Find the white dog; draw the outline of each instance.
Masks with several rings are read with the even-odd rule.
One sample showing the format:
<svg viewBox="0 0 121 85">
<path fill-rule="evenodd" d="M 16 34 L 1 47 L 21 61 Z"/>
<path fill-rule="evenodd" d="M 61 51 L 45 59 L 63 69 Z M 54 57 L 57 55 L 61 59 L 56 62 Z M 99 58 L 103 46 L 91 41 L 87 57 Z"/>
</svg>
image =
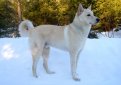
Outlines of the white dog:
<svg viewBox="0 0 121 85">
<path fill-rule="evenodd" d="M 30 44 L 33 61 L 32 69 L 33 73 L 33 76 L 38 77 L 36 70 L 38 61 L 40 57 L 43 57 L 44 62 L 43 65 L 47 73 L 51 74 L 55 72 L 51 72 L 48 67 L 48 59 L 50 48 L 50 46 L 64 50 L 68 51 L 70 55 L 71 69 L 72 77 L 73 79 L 78 81 L 80 80 L 76 72 L 78 60 L 79 59 L 79 55 L 83 48 L 87 37 L 91 28 L 91 26 L 96 24 L 100 20 L 92 14 L 94 13 L 91 11 L 91 5 L 89 8 L 85 9 L 83 8 L 81 4 L 79 4 L 78 10 L 73 21 L 73 22 L 68 25 L 64 26 L 48 25 L 42 25 L 35 27 L 33 25 L 30 20 L 26 20 L 20 23 L 19 27 L 19 31 L 21 36 L 28 36 L 29 38 L 29 42 Z"/>
</svg>

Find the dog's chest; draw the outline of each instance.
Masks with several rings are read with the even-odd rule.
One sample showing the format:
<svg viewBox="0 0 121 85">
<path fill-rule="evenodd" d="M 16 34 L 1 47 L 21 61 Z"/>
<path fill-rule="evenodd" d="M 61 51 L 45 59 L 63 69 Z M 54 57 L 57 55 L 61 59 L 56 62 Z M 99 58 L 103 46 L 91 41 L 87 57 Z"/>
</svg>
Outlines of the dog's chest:
<svg viewBox="0 0 121 85">
<path fill-rule="evenodd" d="M 71 48 L 77 50 L 82 50 L 84 46 L 85 42 L 87 38 L 88 32 L 87 34 L 84 32 L 78 32 L 76 33 L 71 30 L 67 27 L 66 27 L 64 31 L 64 35 L 66 43 L 66 45 L 68 48 L 69 50 Z"/>
</svg>

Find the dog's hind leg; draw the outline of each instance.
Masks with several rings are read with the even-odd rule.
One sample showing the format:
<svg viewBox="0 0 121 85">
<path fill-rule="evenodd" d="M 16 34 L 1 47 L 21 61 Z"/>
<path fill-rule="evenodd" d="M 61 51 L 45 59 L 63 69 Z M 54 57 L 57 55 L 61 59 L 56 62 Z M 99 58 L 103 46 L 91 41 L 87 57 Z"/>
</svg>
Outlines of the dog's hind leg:
<svg viewBox="0 0 121 85">
<path fill-rule="evenodd" d="M 33 76 L 37 78 L 38 77 L 37 74 L 36 70 L 37 68 L 37 64 L 39 60 L 39 55 L 34 55 L 32 54 L 33 61 L 32 68 Z"/>
<path fill-rule="evenodd" d="M 32 68 L 33 76 L 37 78 L 38 77 L 37 74 L 37 70 L 36 72 L 38 62 L 40 58 L 41 56 L 42 58 L 42 53 L 44 45 L 42 44 L 39 45 L 35 44 L 34 44 L 31 49 L 32 51 L 32 60 L 33 58 Z M 40 47 L 40 45 L 41 45 L 41 46 Z"/>
<path fill-rule="evenodd" d="M 48 67 L 48 61 L 49 55 L 50 47 L 46 47 L 46 45 L 43 50 L 43 53 L 42 54 L 44 62 L 43 63 L 43 67 L 44 67 L 46 72 L 49 74 L 54 74 L 55 72 L 50 71 Z"/>
</svg>

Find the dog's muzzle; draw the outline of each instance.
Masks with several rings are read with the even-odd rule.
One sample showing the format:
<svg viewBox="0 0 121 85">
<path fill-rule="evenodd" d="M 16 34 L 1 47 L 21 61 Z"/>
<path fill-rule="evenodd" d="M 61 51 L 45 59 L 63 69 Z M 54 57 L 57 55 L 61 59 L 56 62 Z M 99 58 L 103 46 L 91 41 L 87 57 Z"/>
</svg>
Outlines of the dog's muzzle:
<svg viewBox="0 0 121 85">
<path fill-rule="evenodd" d="M 96 22 L 97 24 L 100 20 L 98 17 L 96 20 Z"/>
</svg>

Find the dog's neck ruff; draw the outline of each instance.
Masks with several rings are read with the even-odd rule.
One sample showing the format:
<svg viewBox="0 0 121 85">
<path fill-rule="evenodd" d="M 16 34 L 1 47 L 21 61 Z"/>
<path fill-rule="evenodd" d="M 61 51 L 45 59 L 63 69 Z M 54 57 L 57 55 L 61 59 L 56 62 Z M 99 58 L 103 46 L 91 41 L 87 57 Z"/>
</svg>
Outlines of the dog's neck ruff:
<svg viewBox="0 0 121 85">
<path fill-rule="evenodd" d="M 77 13 L 72 23 L 70 24 L 69 25 L 69 26 L 77 31 L 82 32 L 87 35 L 88 35 L 92 25 L 87 23 L 82 20 L 80 20 L 78 16 L 77 17 Z"/>
<path fill-rule="evenodd" d="M 73 24 L 69 24 L 68 27 L 69 25 L 69 29 L 72 29 L 70 30 L 76 33 L 80 33 L 81 27 L 78 26 Z M 76 29 L 75 30 L 75 28 L 76 28 Z"/>
</svg>

